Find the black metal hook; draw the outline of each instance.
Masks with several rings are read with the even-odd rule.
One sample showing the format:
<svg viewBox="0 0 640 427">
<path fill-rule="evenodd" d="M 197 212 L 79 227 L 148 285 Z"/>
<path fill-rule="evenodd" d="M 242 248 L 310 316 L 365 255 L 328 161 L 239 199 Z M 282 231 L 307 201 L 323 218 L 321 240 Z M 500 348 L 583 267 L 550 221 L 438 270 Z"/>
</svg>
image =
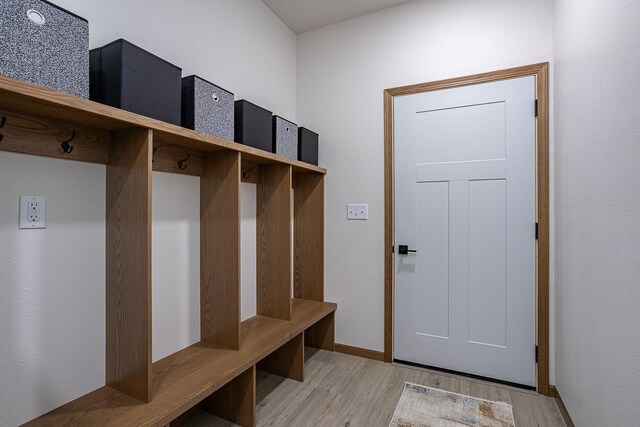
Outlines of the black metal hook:
<svg viewBox="0 0 640 427">
<path fill-rule="evenodd" d="M 0 128 L 1 128 L 5 125 L 6 121 L 7 120 L 5 116 L 2 116 L 0 120 Z M 4 135 L 0 133 L 0 142 L 4 139 Z"/>
<path fill-rule="evenodd" d="M 76 132 L 74 130 L 71 136 L 68 140 L 62 142 L 60 146 L 63 151 L 63 152 L 68 154 L 72 152 L 74 148 L 74 147 L 69 144 L 74 140 L 76 136 Z"/>
<path fill-rule="evenodd" d="M 242 175 L 243 179 L 247 180 L 250 179 L 251 173 L 253 169 L 253 166 L 246 171 L 242 172 Z"/>
<path fill-rule="evenodd" d="M 186 158 L 178 162 L 178 167 L 180 170 L 184 170 L 187 168 L 187 164 L 186 163 L 190 158 L 190 154 L 188 154 Z"/>
<path fill-rule="evenodd" d="M 154 159 L 155 154 L 158 149 L 157 147 L 154 147 L 152 153 L 152 163 L 156 162 L 155 161 L 155 157 Z"/>
</svg>

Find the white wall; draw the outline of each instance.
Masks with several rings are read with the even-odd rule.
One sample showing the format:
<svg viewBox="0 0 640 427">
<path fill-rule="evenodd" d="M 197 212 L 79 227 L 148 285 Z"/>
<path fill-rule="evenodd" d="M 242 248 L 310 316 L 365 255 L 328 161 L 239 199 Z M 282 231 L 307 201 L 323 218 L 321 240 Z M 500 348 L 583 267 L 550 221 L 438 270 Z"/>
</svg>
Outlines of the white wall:
<svg viewBox="0 0 640 427">
<path fill-rule="evenodd" d="M 0 426 L 18 425 L 88 392 L 104 384 L 105 167 L 101 166 L 0 152 L 0 397 Z M 90 20 L 90 47 L 97 47 L 119 38 L 125 38 L 183 68 L 183 75 L 197 74 L 234 92 L 237 99 L 245 98 L 295 121 L 296 37 L 260 0 L 229 1 L 225 0 L 154 1 L 150 0 L 53 0 L 59 5 Z M 158 359 L 199 340 L 199 284 L 199 182 L 197 178 L 160 173 L 153 173 L 153 360 Z M 242 184 L 243 319 L 255 313 L 255 186 Z M 41 231 L 18 231 L 17 226 L 18 194 L 43 195 L 48 197 L 49 219 L 48 229 Z"/>
<path fill-rule="evenodd" d="M 259 0 L 188 0 L 184 1 L 162 0 L 54 0 L 53 2 L 89 20 L 91 48 L 102 46 L 118 38 L 124 38 L 182 68 L 184 76 L 196 74 L 233 92 L 237 100 L 245 98 L 291 120 L 295 120 L 296 41 L 295 34 Z"/>
<path fill-rule="evenodd" d="M 154 171 L 152 186 L 152 210 L 153 214 L 152 233 L 152 360 L 156 361 L 192 344 L 199 341 L 200 333 L 200 197 L 200 177 L 184 176 Z"/>
<path fill-rule="evenodd" d="M 553 60 L 553 1 L 471 0 L 432 0 L 413 2 L 303 34 L 298 36 L 298 72 L 297 111 L 298 121 L 320 132 L 320 164 L 328 169 L 326 181 L 326 264 L 325 268 L 326 298 L 338 303 L 336 342 L 383 351 L 384 253 L 383 92 L 386 88 Z M 346 203 L 369 203 L 369 221 L 346 221 Z"/>
<path fill-rule="evenodd" d="M 105 166 L 10 153 L 0 151 L 0 427 L 17 425 L 104 384 L 105 354 L 105 184 Z M 19 230 L 17 225 L 19 194 L 47 196 L 47 230 Z"/>
<path fill-rule="evenodd" d="M 640 335 L 637 330 L 640 323 L 640 86 L 637 80 L 640 75 L 640 57 L 638 49 L 640 37 L 640 3 L 634 0 L 604 2 L 593 0 L 557 0 L 555 29 L 556 49 L 556 309 L 556 385 L 576 425 L 581 426 L 637 426 L 640 418 Z"/>
</svg>

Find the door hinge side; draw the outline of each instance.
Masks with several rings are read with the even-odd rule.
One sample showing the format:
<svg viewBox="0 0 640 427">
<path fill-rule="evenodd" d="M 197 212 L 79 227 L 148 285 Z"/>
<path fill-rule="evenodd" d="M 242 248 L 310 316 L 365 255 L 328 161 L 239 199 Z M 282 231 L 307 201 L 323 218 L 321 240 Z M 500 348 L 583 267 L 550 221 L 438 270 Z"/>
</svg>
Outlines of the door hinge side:
<svg viewBox="0 0 640 427">
<path fill-rule="evenodd" d="M 395 245 L 393 245 L 392 248 L 392 253 L 395 253 Z"/>
<path fill-rule="evenodd" d="M 535 224 L 535 239 L 538 240 L 539 236 L 539 224 L 537 221 Z"/>
<path fill-rule="evenodd" d="M 536 119 L 538 116 L 539 104 L 538 99 L 536 99 L 534 105 L 535 115 Z"/>
<path fill-rule="evenodd" d="M 535 362 L 538 363 L 539 356 L 538 345 L 536 345 L 535 348 Z"/>
</svg>

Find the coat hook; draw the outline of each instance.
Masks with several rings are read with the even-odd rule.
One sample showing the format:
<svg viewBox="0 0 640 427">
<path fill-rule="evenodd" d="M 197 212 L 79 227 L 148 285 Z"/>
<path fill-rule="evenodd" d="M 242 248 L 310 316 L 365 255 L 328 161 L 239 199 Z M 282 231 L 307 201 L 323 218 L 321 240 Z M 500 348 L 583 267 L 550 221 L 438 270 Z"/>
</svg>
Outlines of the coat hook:
<svg viewBox="0 0 640 427">
<path fill-rule="evenodd" d="M 156 162 L 155 161 L 155 157 L 154 159 L 155 154 L 158 149 L 157 147 L 154 147 L 152 153 L 152 163 Z"/>
<path fill-rule="evenodd" d="M 184 170 L 187 168 L 187 164 L 186 163 L 189 159 L 190 158 L 190 154 L 188 154 L 186 158 L 178 162 L 178 167 L 180 170 Z"/>
<path fill-rule="evenodd" d="M 6 121 L 7 120 L 5 116 L 2 116 L 0 120 L 0 128 L 1 128 L 5 125 Z M 4 139 L 4 135 L 0 133 L 0 142 Z"/>
<path fill-rule="evenodd" d="M 250 179 L 251 173 L 253 169 L 253 166 L 252 166 L 246 171 L 242 172 L 242 175 L 243 179 L 247 180 Z"/>
<path fill-rule="evenodd" d="M 76 136 L 76 132 L 74 130 L 71 136 L 67 141 L 62 142 L 60 146 L 63 151 L 63 152 L 68 154 L 72 152 L 74 148 L 74 147 L 70 145 L 70 144 Z"/>
</svg>

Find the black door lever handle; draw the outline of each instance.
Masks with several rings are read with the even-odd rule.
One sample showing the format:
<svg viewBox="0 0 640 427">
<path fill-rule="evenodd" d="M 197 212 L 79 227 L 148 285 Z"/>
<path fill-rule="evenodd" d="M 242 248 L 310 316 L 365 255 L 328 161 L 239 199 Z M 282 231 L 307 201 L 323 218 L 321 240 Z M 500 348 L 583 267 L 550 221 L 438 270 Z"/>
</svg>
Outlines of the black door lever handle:
<svg viewBox="0 0 640 427">
<path fill-rule="evenodd" d="M 408 255 L 411 251 L 411 253 L 415 253 L 418 251 L 416 250 L 410 250 L 408 247 L 408 245 L 399 245 L 398 247 L 398 251 L 399 255 Z"/>
</svg>

